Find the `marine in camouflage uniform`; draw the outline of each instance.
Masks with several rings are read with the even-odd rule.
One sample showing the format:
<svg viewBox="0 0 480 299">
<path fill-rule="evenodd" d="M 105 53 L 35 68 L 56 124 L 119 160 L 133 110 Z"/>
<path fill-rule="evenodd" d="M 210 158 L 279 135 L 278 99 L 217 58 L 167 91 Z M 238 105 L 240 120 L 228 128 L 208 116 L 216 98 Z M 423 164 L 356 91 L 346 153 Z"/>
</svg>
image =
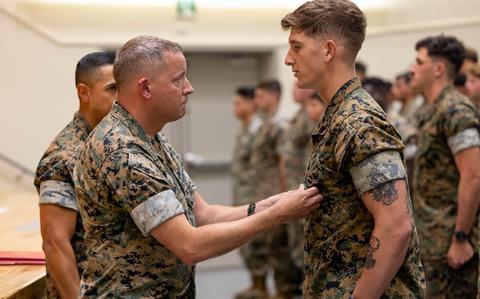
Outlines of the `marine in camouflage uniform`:
<svg viewBox="0 0 480 299">
<path fill-rule="evenodd" d="M 460 173 L 455 164 L 454 155 L 465 149 L 480 146 L 480 141 L 478 137 L 479 115 L 473 104 L 452 86 L 448 86 L 441 93 L 436 100 L 425 109 L 420 124 L 418 139 L 418 149 L 415 160 L 415 214 L 421 245 L 421 253 L 428 284 L 427 292 L 429 298 L 475 298 L 477 293 L 478 261 L 478 253 L 458 270 L 453 270 L 447 263 L 447 255 L 455 228 L 457 212 L 457 199 L 460 177 Z M 477 218 L 471 232 L 470 239 L 474 247 L 478 246 L 478 237 Z"/>
<path fill-rule="evenodd" d="M 311 144 L 311 134 L 314 127 L 313 123 L 309 119 L 306 110 L 303 106 L 294 116 L 291 121 L 285 136 L 285 142 L 281 150 L 285 166 L 287 190 L 297 189 L 300 184 L 304 183 L 306 169 L 309 157 L 312 149 Z M 303 219 L 289 224 L 289 242 L 292 248 L 291 253 L 296 265 L 299 269 L 303 269 L 304 255 L 303 256 L 304 244 Z"/>
<path fill-rule="evenodd" d="M 367 92 L 361 88 L 361 84 L 358 78 L 354 78 L 343 85 L 333 98 L 327 108 L 323 119 L 313 134 L 313 152 L 307 169 L 306 180 L 307 186 L 317 186 L 324 197 L 319 209 L 305 219 L 305 273 L 304 294 L 305 298 L 348 298 L 354 289 L 363 269 L 366 265 L 370 239 L 375 225 L 373 217 L 366 208 L 360 196 L 367 191 L 372 190 L 388 182 L 406 178 L 405 170 L 402 160 L 403 145 L 399 135 L 388 121 L 384 112 Z M 419 244 L 414 224 L 406 255 L 397 273 L 385 291 L 382 298 L 423 298 L 425 293 L 425 279 L 419 255 Z"/>
<path fill-rule="evenodd" d="M 71 245 L 76 258 L 78 273 L 81 274 L 85 268 L 86 262 L 86 246 L 83 238 L 84 232 L 77 202 L 72 178 L 74 165 L 77 157 L 91 129 L 87 122 L 77 112 L 72 120 L 56 137 L 45 152 L 38 165 L 34 182 L 40 197 L 39 202 L 40 205 L 54 205 L 77 212 L 77 220 L 74 233 L 71 239 Z M 49 272 L 47 259 L 47 273 L 46 278 L 48 298 L 60 298 Z"/>
<path fill-rule="evenodd" d="M 264 114 L 260 114 L 263 119 L 263 124 L 259 129 L 252 146 L 252 155 L 250 160 L 251 166 L 254 170 L 255 194 L 256 199 L 266 198 L 281 191 L 281 185 L 279 171 L 280 148 L 284 141 L 286 127 L 286 123 L 281 119 L 278 114 L 269 118 Z M 258 276 L 265 275 L 269 265 L 274 271 L 276 289 L 278 293 L 286 294 L 290 294 L 295 291 L 299 282 L 298 278 L 302 276 L 298 273 L 290 253 L 288 230 L 288 224 L 282 224 L 269 231 L 251 242 L 249 246 L 252 253 L 256 256 L 252 261 L 251 268 L 256 268 L 255 273 Z"/>
<path fill-rule="evenodd" d="M 159 133 L 153 138 L 149 137 L 137 121 L 118 104 L 114 104 L 112 110 L 93 131 L 80 156 L 74 172 L 75 187 L 85 230 L 85 239 L 87 246 L 87 264 L 81 278 L 81 296 L 89 298 L 105 297 L 154 298 L 195 298 L 194 272 L 195 268 L 185 264 L 151 235 L 150 231 L 176 215 L 184 214 L 191 225 L 195 226 L 194 207 L 194 194 L 195 186 L 186 173 L 179 157 L 163 136 Z"/>
<path fill-rule="evenodd" d="M 260 126 L 262 125 L 262 121 L 258 116 L 254 116 L 251 121 L 247 126 L 242 127 L 236 138 L 233 154 L 231 170 L 233 182 L 233 202 L 235 206 L 238 206 L 248 204 L 255 202 L 253 178 L 252 168 L 250 162 L 251 153 L 253 142 Z"/>
</svg>

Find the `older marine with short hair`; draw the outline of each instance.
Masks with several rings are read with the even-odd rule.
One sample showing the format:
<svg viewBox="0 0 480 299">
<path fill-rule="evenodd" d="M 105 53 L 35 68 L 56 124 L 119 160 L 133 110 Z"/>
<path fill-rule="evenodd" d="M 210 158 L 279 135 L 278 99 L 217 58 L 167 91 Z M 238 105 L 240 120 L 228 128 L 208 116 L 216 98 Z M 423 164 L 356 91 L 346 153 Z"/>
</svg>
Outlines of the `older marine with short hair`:
<svg viewBox="0 0 480 299">
<path fill-rule="evenodd" d="M 199 262 L 225 253 L 244 244 L 258 234 L 266 231 L 281 223 L 302 217 L 318 205 L 321 197 L 314 188 L 293 191 L 268 198 L 250 206 L 228 207 L 208 204 L 197 191 L 195 185 L 186 172 L 179 156 L 160 132 L 167 123 L 177 120 L 185 115 L 188 96 L 194 91 L 187 77 L 187 67 L 182 48 L 177 43 L 149 36 L 140 36 L 130 40 L 118 51 L 114 66 L 114 74 L 118 89 L 118 99 L 111 111 L 91 133 L 76 165 L 74 173 L 75 187 L 85 230 L 85 237 L 88 253 L 87 264 L 81 279 L 81 296 L 89 298 L 105 297 L 158 298 L 195 298 L 195 264 Z"/>
</svg>

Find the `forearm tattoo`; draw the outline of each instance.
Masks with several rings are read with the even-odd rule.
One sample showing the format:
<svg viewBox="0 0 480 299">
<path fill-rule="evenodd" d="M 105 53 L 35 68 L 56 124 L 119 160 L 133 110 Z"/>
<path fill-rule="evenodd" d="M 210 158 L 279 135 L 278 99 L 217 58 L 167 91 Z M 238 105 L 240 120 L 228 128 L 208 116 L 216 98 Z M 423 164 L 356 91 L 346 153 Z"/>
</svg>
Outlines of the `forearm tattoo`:
<svg viewBox="0 0 480 299">
<path fill-rule="evenodd" d="M 373 256 L 376 251 L 380 248 L 380 240 L 374 236 L 372 236 L 370 240 L 366 258 L 365 263 L 365 268 L 368 269 L 372 269 L 375 265 L 376 261 Z"/>
<path fill-rule="evenodd" d="M 396 201 L 398 197 L 398 192 L 395 185 L 395 181 L 391 181 L 393 182 L 388 182 L 378 187 L 373 190 L 373 197 L 375 201 L 380 202 L 384 205 L 390 205 Z"/>
</svg>

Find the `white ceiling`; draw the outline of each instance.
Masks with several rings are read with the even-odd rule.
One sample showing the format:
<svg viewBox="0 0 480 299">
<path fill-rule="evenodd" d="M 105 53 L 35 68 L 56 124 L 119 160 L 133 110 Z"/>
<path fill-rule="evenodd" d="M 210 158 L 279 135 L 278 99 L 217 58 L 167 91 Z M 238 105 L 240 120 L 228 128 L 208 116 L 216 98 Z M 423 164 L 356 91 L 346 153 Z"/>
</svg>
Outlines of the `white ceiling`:
<svg viewBox="0 0 480 299">
<path fill-rule="evenodd" d="M 279 24 L 282 17 L 304 1 L 294 0 L 248 0 L 236 1 L 214 0 L 196 0 L 197 13 L 194 18 L 185 20 L 177 17 L 175 0 L 156 1 L 152 0 L 1 0 L 0 11 L 11 16 L 53 42 L 62 46 L 81 45 L 108 46 L 117 46 L 135 35 L 150 34 L 177 41 L 186 48 L 199 49 L 249 49 L 262 50 L 285 44 L 286 33 L 282 31 Z M 388 34 L 393 32 L 450 26 L 480 24 L 480 0 L 424 0 L 420 1 L 408 0 L 356 0 L 357 4 L 364 10 L 367 16 L 369 34 Z"/>
</svg>

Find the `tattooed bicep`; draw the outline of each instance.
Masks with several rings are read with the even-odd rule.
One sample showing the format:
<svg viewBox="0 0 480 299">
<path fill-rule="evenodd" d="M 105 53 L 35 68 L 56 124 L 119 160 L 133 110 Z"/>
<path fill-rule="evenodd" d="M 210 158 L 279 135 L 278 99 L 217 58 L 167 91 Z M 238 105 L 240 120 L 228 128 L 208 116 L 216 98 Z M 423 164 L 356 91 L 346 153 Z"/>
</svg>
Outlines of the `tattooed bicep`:
<svg viewBox="0 0 480 299">
<path fill-rule="evenodd" d="M 373 200 L 387 206 L 392 204 L 393 203 L 398 199 L 399 195 L 399 194 L 395 181 L 391 181 L 383 184 L 372 190 L 371 193 Z"/>
</svg>

